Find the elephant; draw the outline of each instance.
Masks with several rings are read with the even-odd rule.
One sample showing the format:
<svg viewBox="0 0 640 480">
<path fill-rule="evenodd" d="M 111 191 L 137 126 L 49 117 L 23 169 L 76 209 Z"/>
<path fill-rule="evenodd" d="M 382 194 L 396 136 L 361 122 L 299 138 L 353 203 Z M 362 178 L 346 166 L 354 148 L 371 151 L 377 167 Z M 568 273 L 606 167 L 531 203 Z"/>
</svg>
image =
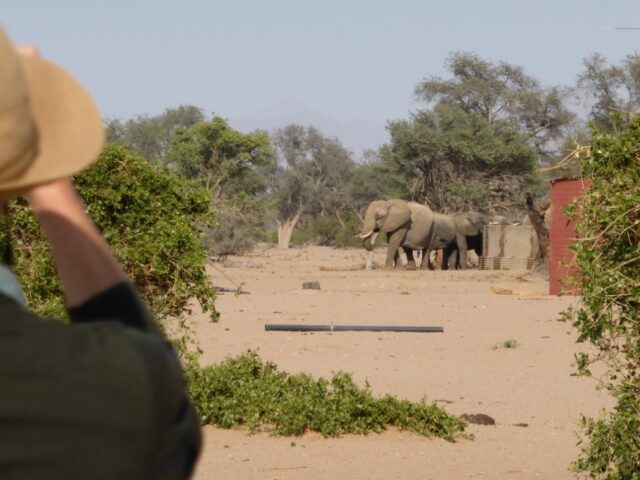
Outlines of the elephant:
<svg viewBox="0 0 640 480">
<path fill-rule="evenodd" d="M 489 223 L 489 218 L 478 212 L 468 212 L 449 214 L 434 214 L 433 232 L 430 247 L 423 251 L 423 255 L 428 261 L 426 268 L 433 269 L 430 260 L 430 251 L 439 249 L 443 251 L 441 268 L 445 270 L 449 268 L 466 269 L 468 265 L 467 258 L 467 253 L 470 248 L 480 256 L 482 252 L 482 238 L 484 225 Z"/>
<path fill-rule="evenodd" d="M 407 202 L 403 200 L 377 200 L 370 203 L 366 212 L 360 237 L 363 241 L 363 245 L 366 250 L 372 252 L 377 233 L 386 232 L 388 244 L 385 268 L 392 268 L 398 264 L 398 249 L 403 247 L 408 259 L 407 269 L 416 269 L 415 261 L 413 257 L 413 250 L 423 250 L 430 246 L 432 240 L 434 213 L 429 207 L 413 202 Z"/>
<path fill-rule="evenodd" d="M 443 263 L 443 269 L 447 269 L 450 261 L 454 268 L 466 269 L 467 265 L 467 252 L 470 247 L 480 254 L 482 250 L 482 227 L 488 223 L 488 218 L 477 212 L 470 212 L 447 215 L 433 212 L 429 207 L 413 202 L 406 202 L 402 200 L 377 200 L 370 203 L 365 216 L 361 237 L 365 249 L 371 252 L 377 235 L 381 232 L 387 233 L 388 245 L 385 268 L 392 268 L 398 265 L 398 249 L 403 248 L 407 257 L 407 269 L 416 269 L 413 250 L 422 250 L 422 269 L 433 269 L 430 259 L 430 251 L 442 248 L 446 253 Z M 371 267 L 371 255 L 367 263 L 367 268 Z"/>
<path fill-rule="evenodd" d="M 456 269 L 466 269 L 468 266 L 468 251 L 473 250 L 478 256 L 482 256 L 483 246 L 483 230 L 484 226 L 490 223 L 490 219 L 486 216 L 478 212 L 471 211 L 469 212 L 457 213 L 450 215 L 455 225 L 455 240 L 451 241 L 444 249 L 443 258 L 443 269 L 447 269 L 450 266 Z"/>
<path fill-rule="evenodd" d="M 447 248 L 456 242 L 456 228 L 455 221 L 452 215 L 434 213 L 433 220 L 432 231 L 430 234 L 430 241 L 426 248 L 422 248 L 422 256 L 423 260 L 421 268 L 433 270 L 434 266 L 431 262 L 431 251 L 436 250 L 442 250 L 444 254 L 442 261 L 442 269 L 448 269 L 448 263 L 447 255 L 454 256 L 457 250 L 447 252 Z"/>
</svg>

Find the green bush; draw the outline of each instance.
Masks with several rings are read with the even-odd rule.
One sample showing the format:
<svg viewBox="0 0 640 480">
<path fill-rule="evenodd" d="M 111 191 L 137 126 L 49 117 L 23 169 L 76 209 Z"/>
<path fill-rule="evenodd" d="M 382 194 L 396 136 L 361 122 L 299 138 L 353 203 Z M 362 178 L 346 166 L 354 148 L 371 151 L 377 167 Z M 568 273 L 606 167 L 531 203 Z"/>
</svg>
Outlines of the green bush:
<svg viewBox="0 0 640 480">
<path fill-rule="evenodd" d="M 213 228 L 206 228 L 204 244 L 210 255 L 220 257 L 231 255 L 241 255 L 251 251 L 257 242 L 267 240 L 266 209 L 264 200 L 251 197 L 245 194 L 240 194 L 231 199 L 219 199 L 214 204 L 217 222 Z"/>
<path fill-rule="evenodd" d="M 277 245 L 278 241 L 278 239 L 277 228 L 276 228 L 272 226 L 268 226 L 265 231 L 264 234 L 264 241 L 270 244 Z"/>
<path fill-rule="evenodd" d="M 349 433 L 363 434 L 383 431 L 389 424 L 427 436 L 435 436 L 453 441 L 461 435 L 466 425 L 464 421 L 448 414 L 434 403 L 430 404 L 424 399 L 416 404 L 387 395 L 378 399 L 374 398 L 368 386 L 362 389 L 354 383 L 350 374 L 341 371 L 328 380 L 321 378 L 317 380 L 304 373 L 294 375 L 278 371 L 274 363 L 263 363 L 256 353 L 250 351 L 235 358 L 229 358 L 219 364 L 201 368 L 193 358 L 187 362 L 186 372 L 192 398 L 204 423 L 224 428 L 244 427 L 251 430 L 266 429 L 278 435 L 300 435 L 308 431 L 316 431 L 325 436 L 337 436 Z"/>
<path fill-rule="evenodd" d="M 335 216 L 324 216 L 308 219 L 294 229 L 291 240 L 291 243 L 295 245 L 315 245 L 345 247 L 359 247 L 363 244 L 356 236 L 359 232 L 360 222 L 355 214 L 348 212 L 341 214 L 340 220 Z"/>
<path fill-rule="evenodd" d="M 159 172 L 143 159 L 130 154 L 123 147 L 107 146 L 95 165 L 75 178 L 75 184 L 86 205 L 86 209 L 103 234 L 117 258 L 156 316 L 180 316 L 186 309 L 190 299 L 196 298 L 214 320 L 217 316 L 214 306 L 214 291 L 204 269 L 208 256 L 202 245 L 202 234 L 196 226 L 212 225 L 209 193 L 167 172 Z M 9 207 L 11 220 L 10 235 L 15 254 L 15 270 L 24 290 L 31 309 L 42 315 L 62 318 L 66 316 L 61 289 L 55 273 L 48 246 L 30 209 L 23 199 L 12 201 Z"/>
<path fill-rule="evenodd" d="M 350 213 L 343 215 L 345 227 L 338 230 L 335 235 L 334 245 L 338 247 L 347 247 L 362 248 L 362 240 L 357 236 L 360 233 L 362 221 L 353 213 Z"/>
<path fill-rule="evenodd" d="M 581 354 L 577 356 L 578 371 L 590 376 L 589 365 L 594 361 L 602 361 L 608 370 L 600 382 L 617 401 L 616 408 L 599 419 L 583 418 L 583 425 L 587 437 L 580 459 L 574 463 L 575 471 L 587 474 L 589 478 L 617 480 L 640 479 L 640 217 L 640 117 L 636 117 L 627 128 L 615 133 L 593 132 L 591 156 L 581 161 L 583 176 L 593 182 L 581 200 L 571 208 L 571 213 L 577 221 L 577 230 L 580 240 L 575 243 L 577 278 L 583 294 L 581 307 L 575 312 L 574 325 L 579 333 L 579 341 L 588 341 L 597 348 L 597 355 Z"/>
</svg>

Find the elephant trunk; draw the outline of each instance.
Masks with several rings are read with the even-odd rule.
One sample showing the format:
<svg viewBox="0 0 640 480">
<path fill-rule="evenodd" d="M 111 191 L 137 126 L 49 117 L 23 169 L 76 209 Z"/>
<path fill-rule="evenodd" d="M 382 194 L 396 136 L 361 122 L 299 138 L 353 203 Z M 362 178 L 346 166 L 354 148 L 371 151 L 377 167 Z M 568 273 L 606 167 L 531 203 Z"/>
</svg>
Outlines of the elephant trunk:
<svg viewBox="0 0 640 480">
<path fill-rule="evenodd" d="M 368 251 L 372 251 L 373 249 L 372 235 L 370 235 L 363 239 L 363 247 Z"/>
<path fill-rule="evenodd" d="M 364 223 L 359 238 L 363 240 L 363 244 L 364 248 L 368 251 L 372 251 L 376 236 L 375 227 L 376 227 L 375 220 L 373 213 L 368 211 L 365 217 Z"/>
<path fill-rule="evenodd" d="M 368 211 L 364 219 L 363 225 L 361 231 L 361 238 L 372 234 L 376 229 L 376 222 L 374 212 L 370 212 Z"/>
<path fill-rule="evenodd" d="M 363 247 L 368 251 L 372 251 L 378 234 L 377 232 L 370 232 L 369 234 L 361 235 L 361 237 L 363 240 Z"/>
</svg>

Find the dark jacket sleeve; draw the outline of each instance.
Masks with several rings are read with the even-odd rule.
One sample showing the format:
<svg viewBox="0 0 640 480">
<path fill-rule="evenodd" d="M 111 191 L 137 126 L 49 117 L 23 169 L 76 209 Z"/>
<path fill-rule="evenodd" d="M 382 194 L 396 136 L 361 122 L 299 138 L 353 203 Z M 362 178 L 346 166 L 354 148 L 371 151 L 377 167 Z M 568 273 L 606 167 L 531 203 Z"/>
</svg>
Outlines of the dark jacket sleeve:
<svg viewBox="0 0 640 480">
<path fill-rule="evenodd" d="M 201 434 L 198 415 L 188 396 L 181 366 L 176 354 L 155 323 L 152 316 L 129 283 L 122 282 L 104 291 L 80 305 L 69 309 L 69 315 L 73 323 L 80 324 L 92 322 L 113 321 L 120 322 L 131 329 L 125 329 L 125 333 L 143 361 L 149 377 L 152 390 L 153 404 L 153 432 L 154 444 L 153 473 L 152 478 L 162 480 L 187 479 L 191 474 L 201 448 Z"/>
<path fill-rule="evenodd" d="M 127 282 L 121 282 L 96 295 L 82 304 L 68 309 L 69 316 L 73 323 L 82 323 L 98 321 L 118 321 L 129 327 L 153 333 L 160 332 L 147 308 L 140 299 L 134 288 Z"/>
</svg>

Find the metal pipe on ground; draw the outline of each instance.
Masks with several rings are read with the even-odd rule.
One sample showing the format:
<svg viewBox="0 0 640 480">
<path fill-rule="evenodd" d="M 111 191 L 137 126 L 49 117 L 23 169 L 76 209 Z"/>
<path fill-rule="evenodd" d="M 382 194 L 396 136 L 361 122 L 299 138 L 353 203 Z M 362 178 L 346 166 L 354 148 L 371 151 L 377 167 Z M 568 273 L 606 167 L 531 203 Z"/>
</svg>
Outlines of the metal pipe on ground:
<svg viewBox="0 0 640 480">
<path fill-rule="evenodd" d="M 324 332 L 347 331 L 385 332 L 400 332 L 423 333 L 441 333 L 445 331 L 442 326 L 386 326 L 364 325 L 317 325 L 285 324 L 265 324 L 265 331 L 272 331 L 301 332 Z"/>
</svg>

